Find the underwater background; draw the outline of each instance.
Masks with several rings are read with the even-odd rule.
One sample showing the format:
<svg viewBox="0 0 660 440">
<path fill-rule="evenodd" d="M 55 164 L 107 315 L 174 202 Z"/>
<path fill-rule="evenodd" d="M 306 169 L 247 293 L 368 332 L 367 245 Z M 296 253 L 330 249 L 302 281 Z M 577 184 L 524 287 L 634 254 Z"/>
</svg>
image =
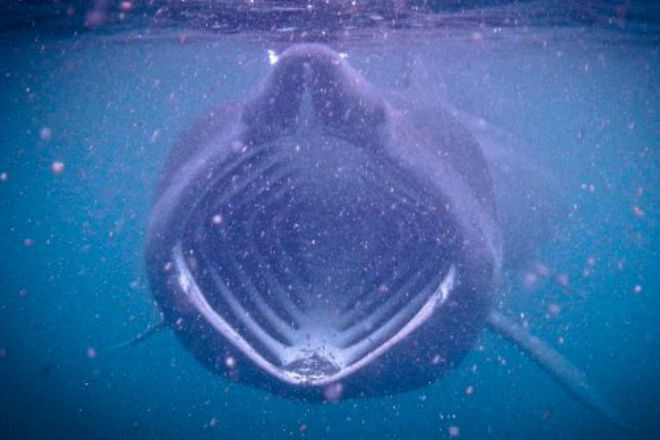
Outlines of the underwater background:
<svg viewBox="0 0 660 440">
<path fill-rule="evenodd" d="M 660 8 L 652 2 L 524 2 L 410 3 L 407 12 L 399 2 L 369 3 L 344 23 L 331 14 L 304 16 L 326 2 L 283 2 L 292 8 L 273 8 L 274 2 L 258 2 L 254 11 L 242 2 L 226 2 L 220 9 L 207 2 L 10 2 L 0 23 L 0 438 L 255 438 L 376 438 L 380 439 L 435 438 L 638 439 L 660 437 Z M 346 54 L 348 61 L 376 86 L 439 101 L 515 140 L 517 157 L 560 189 L 558 233 L 541 245 L 525 269 L 506 271 L 497 305 L 570 359 L 628 421 L 628 428 L 619 427 L 579 403 L 527 357 L 501 337 L 485 330 L 471 353 L 440 382 L 418 390 L 385 397 L 316 404 L 280 398 L 212 374 L 199 365 L 166 328 L 133 347 L 117 348 L 159 320 L 147 283 L 142 259 L 146 224 L 159 171 L 172 144 L 208 107 L 250 95 L 269 70 L 269 57 L 298 41 L 320 41 Z M 347 2 L 329 2 L 338 8 Z"/>
</svg>

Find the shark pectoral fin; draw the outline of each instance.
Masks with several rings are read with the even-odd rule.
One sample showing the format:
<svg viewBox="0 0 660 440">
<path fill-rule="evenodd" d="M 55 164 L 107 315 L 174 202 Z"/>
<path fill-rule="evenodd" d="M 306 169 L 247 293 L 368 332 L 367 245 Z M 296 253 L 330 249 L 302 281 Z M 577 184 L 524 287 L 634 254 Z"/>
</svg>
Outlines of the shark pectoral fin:
<svg viewBox="0 0 660 440">
<path fill-rule="evenodd" d="M 146 340 L 157 333 L 163 328 L 166 327 L 167 324 L 163 315 L 161 313 L 160 318 L 157 322 L 150 325 L 144 332 L 138 333 L 135 337 L 128 341 L 106 348 L 106 351 L 113 351 L 120 350 L 131 347 L 135 346 L 140 343 Z"/>
<path fill-rule="evenodd" d="M 584 373 L 572 364 L 556 350 L 521 326 L 515 323 L 496 310 L 491 310 L 488 315 L 487 322 L 489 328 L 502 336 L 520 348 L 542 368 L 548 372 L 561 386 L 587 406 L 606 417 L 619 426 L 626 428 L 630 427 L 626 419 L 611 406 L 608 401 L 595 390 L 588 382 Z"/>
</svg>

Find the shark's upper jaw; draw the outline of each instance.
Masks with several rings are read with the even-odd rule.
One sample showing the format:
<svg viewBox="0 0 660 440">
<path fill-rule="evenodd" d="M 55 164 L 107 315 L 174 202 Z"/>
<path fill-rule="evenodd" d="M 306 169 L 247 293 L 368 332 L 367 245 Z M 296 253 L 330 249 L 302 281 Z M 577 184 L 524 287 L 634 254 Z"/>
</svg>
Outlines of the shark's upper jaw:
<svg viewBox="0 0 660 440">
<path fill-rule="evenodd" d="M 459 280 L 455 260 L 455 229 L 445 220 L 438 200 L 429 196 L 418 183 L 404 175 L 395 164 L 367 153 L 350 143 L 318 133 L 305 133 L 304 139 L 293 136 L 238 152 L 209 182 L 209 190 L 199 196 L 191 212 L 181 219 L 186 223 L 172 250 L 177 288 L 220 337 L 266 373 L 290 384 L 323 385 L 338 381 L 371 363 L 419 327 L 448 299 Z"/>
</svg>

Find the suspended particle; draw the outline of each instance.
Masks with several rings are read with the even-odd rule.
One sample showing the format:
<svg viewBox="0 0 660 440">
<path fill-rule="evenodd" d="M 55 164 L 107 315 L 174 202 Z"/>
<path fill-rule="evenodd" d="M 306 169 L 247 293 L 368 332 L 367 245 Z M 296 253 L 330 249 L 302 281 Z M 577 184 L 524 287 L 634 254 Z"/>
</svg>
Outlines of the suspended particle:
<svg viewBox="0 0 660 440">
<path fill-rule="evenodd" d="M 433 365 L 437 365 L 444 362 L 444 361 L 443 357 L 439 354 L 436 354 L 431 360 L 431 364 Z"/>
<path fill-rule="evenodd" d="M 333 384 L 326 387 L 323 394 L 325 399 L 330 402 L 335 403 L 342 399 L 343 392 L 344 388 L 342 383 L 337 382 Z"/>
<path fill-rule="evenodd" d="M 53 134 L 51 129 L 47 127 L 42 127 L 44 128 L 41 128 L 39 133 L 41 141 L 47 142 L 52 139 Z"/>
<path fill-rule="evenodd" d="M 550 274 L 550 269 L 542 263 L 538 262 L 534 264 L 534 271 L 537 276 L 544 278 L 548 277 Z"/>
<path fill-rule="evenodd" d="M 276 64 L 279 60 L 279 57 L 274 50 L 270 50 L 270 49 L 266 52 L 268 53 L 269 63 L 271 66 Z"/>
<path fill-rule="evenodd" d="M 470 35 L 469 40 L 472 43 L 481 43 L 483 40 L 483 34 L 479 32 L 474 32 Z"/>
<path fill-rule="evenodd" d="M 119 9 L 122 11 L 127 12 L 133 9 L 133 5 L 131 1 L 121 1 L 119 5 Z"/>
<path fill-rule="evenodd" d="M 103 25 L 107 20 L 107 13 L 101 8 L 93 9 L 87 12 L 84 23 L 85 27 L 91 28 L 95 28 Z"/>
<path fill-rule="evenodd" d="M 617 269 L 620 271 L 624 270 L 625 266 L 625 259 L 621 259 L 617 261 Z"/>
<path fill-rule="evenodd" d="M 236 368 L 237 363 L 235 358 L 231 356 L 227 356 L 225 359 L 225 366 L 230 369 L 232 369 Z"/>
<path fill-rule="evenodd" d="M 161 135 L 161 130 L 162 129 L 158 128 L 154 130 L 150 138 L 150 143 L 155 143 L 160 139 Z"/>
<path fill-rule="evenodd" d="M 536 274 L 531 272 L 527 272 L 523 274 L 523 281 L 522 279 L 523 287 L 527 290 L 535 290 L 538 286 L 538 278 Z"/>
<path fill-rule="evenodd" d="M 557 317 L 560 313 L 561 311 L 561 307 L 557 304 L 553 303 L 548 306 L 548 315 L 553 318 Z"/>
<path fill-rule="evenodd" d="M 62 173 L 63 173 L 65 166 L 63 162 L 58 160 L 52 162 L 51 166 L 51 170 L 53 174 L 58 175 Z"/>
</svg>

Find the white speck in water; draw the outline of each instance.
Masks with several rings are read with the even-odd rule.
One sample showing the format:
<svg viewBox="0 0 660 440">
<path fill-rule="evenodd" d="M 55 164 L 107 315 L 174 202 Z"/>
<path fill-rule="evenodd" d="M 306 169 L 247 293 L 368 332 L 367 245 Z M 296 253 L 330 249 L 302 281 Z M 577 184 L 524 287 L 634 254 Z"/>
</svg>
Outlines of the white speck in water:
<svg viewBox="0 0 660 440">
<path fill-rule="evenodd" d="M 590 193 L 594 193 L 595 191 L 595 185 L 592 183 L 582 183 L 581 185 L 581 189 L 586 191 Z"/>
<path fill-rule="evenodd" d="M 242 142 L 238 140 L 233 140 L 230 145 L 232 150 L 232 151 L 237 153 L 239 152 L 244 154 L 247 150 L 247 145 Z"/>
<path fill-rule="evenodd" d="M 534 290 L 538 285 L 538 278 L 535 273 L 527 272 L 523 274 L 523 287 L 528 290 Z"/>
<path fill-rule="evenodd" d="M 534 265 L 534 270 L 537 276 L 545 278 L 548 277 L 550 272 L 549 268 L 542 263 L 538 262 Z"/>
<path fill-rule="evenodd" d="M 51 170 L 53 174 L 58 175 L 63 173 L 64 171 L 65 166 L 63 162 L 58 160 L 52 162 L 51 166 Z"/>
<path fill-rule="evenodd" d="M 482 34 L 479 32 L 474 32 L 470 35 L 469 40 L 470 42 L 475 43 L 479 43 L 483 41 L 483 34 Z"/>
<path fill-rule="evenodd" d="M 121 1 L 119 5 L 119 9 L 124 12 L 127 12 L 133 9 L 133 5 L 131 1 L 128 1 L 124 0 L 126 1 Z"/>
<path fill-rule="evenodd" d="M 40 139 L 45 142 L 48 142 L 52 137 L 53 133 L 51 129 L 47 127 L 44 127 L 40 129 Z"/>
<path fill-rule="evenodd" d="M 270 65 L 274 65 L 279 61 L 279 57 L 274 50 L 269 49 L 267 52 L 268 52 L 269 63 Z"/>
<path fill-rule="evenodd" d="M 556 278 L 556 282 L 559 286 L 563 287 L 567 287 L 569 284 L 569 279 L 568 274 L 564 273 L 559 273 Z"/>
<path fill-rule="evenodd" d="M 325 399 L 330 402 L 337 403 L 342 397 L 344 388 L 342 383 L 337 382 L 326 387 L 323 394 Z"/>
<path fill-rule="evenodd" d="M 160 138 L 161 134 L 161 130 L 162 129 L 158 128 L 154 130 L 150 138 L 150 142 L 152 143 L 156 143 Z"/>
<path fill-rule="evenodd" d="M 553 318 L 558 316 L 559 315 L 561 311 L 561 307 L 557 304 L 553 303 L 548 306 L 548 315 Z"/>
</svg>

